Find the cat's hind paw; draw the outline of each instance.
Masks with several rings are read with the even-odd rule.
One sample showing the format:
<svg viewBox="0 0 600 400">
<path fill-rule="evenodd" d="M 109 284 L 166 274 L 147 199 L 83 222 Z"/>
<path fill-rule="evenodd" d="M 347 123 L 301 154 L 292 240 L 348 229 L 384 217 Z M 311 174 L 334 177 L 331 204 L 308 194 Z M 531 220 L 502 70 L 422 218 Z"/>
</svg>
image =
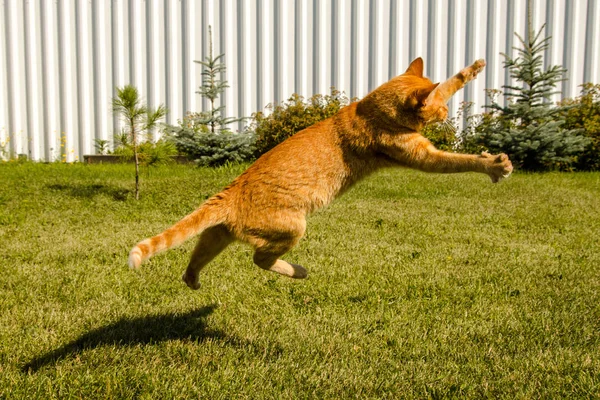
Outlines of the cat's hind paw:
<svg viewBox="0 0 600 400">
<path fill-rule="evenodd" d="M 292 264 L 290 263 L 294 270 L 294 274 L 290 277 L 297 279 L 304 279 L 308 276 L 308 272 L 303 266 L 296 264 Z"/>
<path fill-rule="evenodd" d="M 307 278 L 308 272 L 303 266 L 286 262 L 286 261 L 278 259 L 268 270 L 296 279 L 302 279 Z"/>
</svg>

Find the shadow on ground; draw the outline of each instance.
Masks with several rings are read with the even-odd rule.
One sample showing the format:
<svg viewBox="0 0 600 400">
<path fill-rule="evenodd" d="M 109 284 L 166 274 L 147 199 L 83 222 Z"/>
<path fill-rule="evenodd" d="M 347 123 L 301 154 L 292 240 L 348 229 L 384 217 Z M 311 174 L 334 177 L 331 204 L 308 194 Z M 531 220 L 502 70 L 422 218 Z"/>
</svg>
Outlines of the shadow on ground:
<svg viewBox="0 0 600 400">
<path fill-rule="evenodd" d="M 54 184 L 46 186 L 50 189 L 57 191 L 62 191 L 73 197 L 80 198 L 88 198 L 90 199 L 102 194 L 107 195 L 118 201 L 125 201 L 130 191 L 124 188 L 114 187 L 101 184 L 80 184 L 70 183 L 68 184 Z"/>
<path fill-rule="evenodd" d="M 35 372 L 47 365 L 58 362 L 69 357 L 73 357 L 84 351 L 107 345 L 126 346 L 155 343 L 170 340 L 188 340 L 198 342 L 202 342 L 208 339 L 218 339 L 234 343 L 239 342 L 235 338 L 231 338 L 221 331 L 208 329 L 206 325 L 206 318 L 216 309 L 217 305 L 211 305 L 179 315 L 154 315 L 137 318 L 125 318 L 111 324 L 86 333 L 76 340 L 48 353 L 35 358 L 21 368 L 24 373 Z"/>
</svg>

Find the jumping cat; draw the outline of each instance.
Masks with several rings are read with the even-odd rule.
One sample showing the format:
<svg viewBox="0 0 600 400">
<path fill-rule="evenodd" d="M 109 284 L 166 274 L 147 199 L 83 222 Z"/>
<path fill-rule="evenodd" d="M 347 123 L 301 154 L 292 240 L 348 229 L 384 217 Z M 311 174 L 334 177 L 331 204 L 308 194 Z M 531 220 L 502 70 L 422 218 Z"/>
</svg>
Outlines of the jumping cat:
<svg viewBox="0 0 600 400">
<path fill-rule="evenodd" d="M 199 274 L 203 267 L 236 239 L 247 243 L 256 249 L 252 260 L 261 268 L 295 278 L 305 278 L 308 274 L 304 267 L 286 262 L 279 258 L 297 244 L 305 232 L 307 214 L 328 204 L 358 181 L 379 168 L 394 166 L 408 167 L 428 172 L 449 173 L 473 171 L 488 174 L 495 183 L 512 172 L 512 165 L 506 154 L 492 155 L 484 152 L 480 155 L 458 154 L 438 150 L 419 132 L 426 123 L 446 120 L 448 113 L 447 103 L 450 97 L 475 77 L 485 66 L 484 60 L 478 60 L 441 84 L 434 84 L 423 76 L 423 60 L 417 57 L 410 65 L 404 74 L 397 76 L 368 94 L 365 98 L 342 109 L 335 115 L 297 133 L 263 155 L 243 173 L 221 192 L 208 199 L 201 207 L 162 233 L 137 244 L 128 255 L 130 268 L 138 268 L 142 262 L 158 252 L 177 246 L 193 236 L 200 235 L 188 266 L 182 278 L 191 289 L 199 289 Z"/>
</svg>

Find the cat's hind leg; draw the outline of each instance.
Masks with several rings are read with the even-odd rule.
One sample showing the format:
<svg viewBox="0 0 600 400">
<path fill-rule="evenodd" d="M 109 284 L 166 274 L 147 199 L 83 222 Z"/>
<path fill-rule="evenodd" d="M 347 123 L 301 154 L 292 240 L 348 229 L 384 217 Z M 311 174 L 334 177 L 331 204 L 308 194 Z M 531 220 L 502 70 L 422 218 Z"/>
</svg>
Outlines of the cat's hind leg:
<svg viewBox="0 0 600 400">
<path fill-rule="evenodd" d="M 182 277 L 183 281 L 191 288 L 195 290 L 199 289 L 199 274 L 203 267 L 209 263 L 213 259 L 229 245 L 234 239 L 228 230 L 223 226 L 215 226 L 206 230 L 201 233 L 197 244 L 193 252 L 189 263 L 185 272 Z"/>
<path fill-rule="evenodd" d="M 269 243 L 268 245 L 256 249 L 253 259 L 255 264 L 259 266 L 260 268 L 278 273 L 292 278 L 301 279 L 306 278 L 308 273 L 306 269 L 300 265 L 289 263 L 278 258 L 294 246 L 293 245 L 287 247 L 286 244 L 275 244 Z"/>
<path fill-rule="evenodd" d="M 302 265 L 294 264 L 278 259 L 283 254 L 279 254 L 268 251 L 257 249 L 254 255 L 254 263 L 263 269 L 275 272 L 282 275 L 289 276 L 290 278 L 303 279 L 308 275 L 308 271 Z"/>
<path fill-rule="evenodd" d="M 289 263 L 278 258 L 293 248 L 297 244 L 304 234 L 306 227 L 306 221 L 304 215 L 300 212 L 282 209 L 275 213 L 271 212 L 265 214 L 258 217 L 254 216 L 252 223 L 248 223 L 245 227 L 243 234 L 238 237 L 254 247 L 255 253 L 253 259 L 254 263 L 264 270 L 272 271 L 292 278 L 301 279 L 307 277 L 307 272 L 305 268 L 299 265 Z"/>
</svg>

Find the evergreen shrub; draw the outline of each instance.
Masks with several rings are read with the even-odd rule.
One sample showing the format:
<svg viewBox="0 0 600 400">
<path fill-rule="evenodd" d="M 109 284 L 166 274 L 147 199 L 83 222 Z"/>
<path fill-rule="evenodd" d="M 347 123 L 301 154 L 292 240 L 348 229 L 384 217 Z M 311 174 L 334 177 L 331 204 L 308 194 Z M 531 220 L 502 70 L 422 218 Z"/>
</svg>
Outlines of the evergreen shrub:
<svg viewBox="0 0 600 400">
<path fill-rule="evenodd" d="M 497 102 L 498 91 L 491 91 L 489 112 L 480 115 L 478 119 L 471 120 L 474 124 L 467 127 L 461 134 L 461 145 L 470 149 L 484 148 L 493 153 L 503 152 L 509 155 L 514 165 L 524 170 L 539 171 L 553 169 L 570 169 L 578 154 L 582 152 L 589 140 L 580 134 L 582 130 L 565 125 L 564 115 L 568 108 L 564 106 L 554 106 L 550 98 L 557 93 L 556 86 L 561 81 L 566 70 L 559 66 L 550 66 L 547 70 L 543 69 L 543 53 L 548 46 L 550 38 L 540 39 L 543 28 L 536 34 L 529 23 L 529 36 L 527 40 L 516 34 L 522 47 L 514 47 L 519 55 L 514 59 L 505 54 L 504 64 L 518 84 L 504 86 L 507 102 L 505 107 Z"/>
</svg>

